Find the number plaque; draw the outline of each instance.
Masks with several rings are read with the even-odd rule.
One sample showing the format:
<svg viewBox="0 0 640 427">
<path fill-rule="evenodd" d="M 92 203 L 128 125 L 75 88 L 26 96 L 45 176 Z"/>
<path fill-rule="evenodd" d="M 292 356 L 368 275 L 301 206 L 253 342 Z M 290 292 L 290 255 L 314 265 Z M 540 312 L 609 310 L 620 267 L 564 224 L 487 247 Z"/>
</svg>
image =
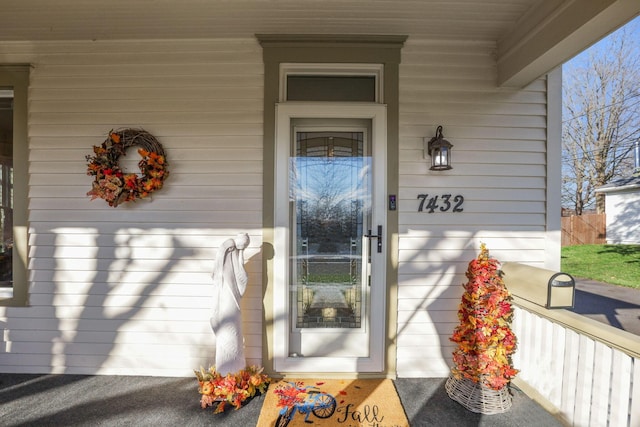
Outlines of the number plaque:
<svg viewBox="0 0 640 427">
<path fill-rule="evenodd" d="M 418 212 L 433 213 L 437 211 L 442 212 L 452 212 L 457 213 L 463 211 L 463 207 L 464 197 L 461 195 L 443 194 L 439 195 L 419 194 L 417 197 L 420 201 L 418 208 Z"/>
</svg>

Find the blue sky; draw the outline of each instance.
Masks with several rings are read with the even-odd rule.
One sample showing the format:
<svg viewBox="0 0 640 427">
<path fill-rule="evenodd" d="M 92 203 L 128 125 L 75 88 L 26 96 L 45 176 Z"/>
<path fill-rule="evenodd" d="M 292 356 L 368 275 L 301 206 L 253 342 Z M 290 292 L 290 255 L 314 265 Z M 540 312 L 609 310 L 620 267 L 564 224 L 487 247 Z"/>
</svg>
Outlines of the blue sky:
<svg viewBox="0 0 640 427">
<path fill-rule="evenodd" d="M 585 107 L 600 110 L 605 108 L 610 101 L 607 96 L 600 96 L 595 104 L 591 102 L 584 105 L 580 103 L 580 90 L 595 82 L 600 91 L 604 88 L 597 85 L 598 79 L 590 63 L 594 60 L 596 64 L 611 60 L 611 64 L 616 64 L 616 56 L 612 56 L 611 52 L 619 51 L 614 45 L 612 38 L 622 31 L 626 31 L 625 46 L 632 49 L 618 66 L 625 70 L 640 58 L 640 17 L 637 17 L 627 24 L 568 61 L 563 66 L 563 89 L 570 91 L 569 95 L 574 94 L 577 98 L 567 97 L 563 92 L 563 137 L 566 130 L 575 126 L 577 134 L 581 135 L 579 128 L 587 115 L 583 114 L 581 108 Z M 563 177 L 570 180 L 563 185 L 563 195 L 570 194 L 574 186 L 571 175 L 572 171 L 571 156 L 577 155 L 579 159 L 584 159 L 591 151 L 584 152 L 579 149 L 575 152 L 566 152 L 563 147 Z M 618 134 L 620 147 L 624 150 L 634 148 L 629 144 L 633 144 L 638 137 L 638 130 L 632 123 L 638 123 L 636 119 L 629 121 L 623 132 Z M 628 91 L 626 100 L 632 103 L 628 107 L 638 106 L 634 109 L 630 109 L 629 117 L 625 114 L 625 120 L 632 116 L 637 117 L 640 101 L 632 101 L 638 98 L 636 84 L 627 81 L 625 85 Z M 566 108 L 571 99 L 576 100 L 577 104 L 570 104 L 575 116 L 571 116 Z M 615 172 L 620 175 L 627 173 L 624 168 Z M 569 205 L 563 199 L 563 207 L 574 207 Z M 632 74 L 624 74 L 631 78 L 638 78 Z M 589 208 L 593 201 L 592 199 L 584 208 Z M 592 78 L 588 78 L 585 73 L 589 74 Z M 571 204 L 573 199 L 569 197 Z"/>
<path fill-rule="evenodd" d="M 572 66 L 584 61 L 588 58 L 589 52 L 592 50 L 596 50 L 607 49 L 609 42 L 609 38 L 608 36 L 593 45 L 588 49 L 584 51 L 577 55 L 566 63 L 566 65 Z M 636 48 L 640 49 L 640 15 L 622 27 L 612 34 L 613 34 L 624 29 L 631 32 L 633 36 L 636 41 Z"/>
</svg>

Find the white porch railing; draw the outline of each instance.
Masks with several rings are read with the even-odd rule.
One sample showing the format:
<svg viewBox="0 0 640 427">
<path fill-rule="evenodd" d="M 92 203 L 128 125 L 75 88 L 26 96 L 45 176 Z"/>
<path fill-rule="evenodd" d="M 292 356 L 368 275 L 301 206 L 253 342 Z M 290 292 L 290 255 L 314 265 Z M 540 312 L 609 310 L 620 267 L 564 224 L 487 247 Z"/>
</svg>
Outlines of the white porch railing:
<svg viewBox="0 0 640 427">
<path fill-rule="evenodd" d="M 555 413 L 562 421 L 571 426 L 616 427 L 640 427 L 640 337 L 620 330 L 566 310 L 549 310 L 514 296 L 514 315 L 512 327 L 518 339 L 518 347 L 513 359 L 515 367 L 521 370 L 513 384 L 535 397 L 550 411 Z"/>
</svg>

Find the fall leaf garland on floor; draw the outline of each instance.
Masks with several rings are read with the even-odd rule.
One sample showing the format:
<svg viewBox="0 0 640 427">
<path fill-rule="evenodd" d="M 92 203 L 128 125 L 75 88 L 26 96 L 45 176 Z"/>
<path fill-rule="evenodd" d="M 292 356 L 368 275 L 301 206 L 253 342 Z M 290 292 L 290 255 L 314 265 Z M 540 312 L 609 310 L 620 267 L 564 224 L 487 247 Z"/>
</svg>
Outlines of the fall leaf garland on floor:
<svg viewBox="0 0 640 427">
<path fill-rule="evenodd" d="M 502 280 L 499 261 L 489 257 L 489 251 L 483 242 L 479 256 L 470 262 L 466 274 L 468 281 L 464 286 L 465 290 L 459 307 L 458 316 L 460 323 L 455 329 L 450 340 L 459 344 L 453 354 L 454 366 L 451 371 L 455 378 L 466 378 L 495 390 L 503 389 L 518 372 L 512 365 L 511 357 L 516 347 L 516 338 L 510 327 L 512 312 L 509 293 Z"/>
<path fill-rule="evenodd" d="M 263 394 L 266 390 L 271 380 L 267 375 L 263 373 L 263 368 L 255 366 L 250 366 L 236 373 L 230 373 L 223 376 L 213 366 L 206 370 L 201 367 L 200 370 L 194 370 L 198 383 L 198 390 L 201 397 L 200 401 L 202 409 L 212 406 L 215 408 L 214 413 L 223 413 L 228 405 L 233 406 L 236 410 L 241 408 L 244 402 L 250 398 L 258 394 Z"/>
</svg>

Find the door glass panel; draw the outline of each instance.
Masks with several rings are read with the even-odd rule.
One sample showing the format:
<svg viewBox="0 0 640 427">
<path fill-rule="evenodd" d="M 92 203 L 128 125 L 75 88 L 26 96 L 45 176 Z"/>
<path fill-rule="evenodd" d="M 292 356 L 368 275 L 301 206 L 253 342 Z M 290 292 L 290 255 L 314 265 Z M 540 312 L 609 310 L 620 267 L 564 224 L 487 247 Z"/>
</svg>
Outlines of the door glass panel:
<svg viewBox="0 0 640 427">
<path fill-rule="evenodd" d="M 291 233 L 290 252 L 292 256 L 290 267 L 292 294 L 290 311 L 292 324 L 295 329 L 310 328 L 329 328 L 354 329 L 364 327 L 366 311 L 368 272 L 368 262 L 363 263 L 363 257 L 367 257 L 367 249 L 363 244 L 363 234 L 367 230 L 371 208 L 371 173 L 369 152 L 364 131 L 307 131 L 296 132 L 291 155 L 290 183 L 291 193 Z"/>
<path fill-rule="evenodd" d="M 287 100 L 292 101 L 331 101 L 354 102 L 375 102 L 376 98 L 376 76 L 325 76 L 303 75 L 287 75 Z"/>
</svg>

